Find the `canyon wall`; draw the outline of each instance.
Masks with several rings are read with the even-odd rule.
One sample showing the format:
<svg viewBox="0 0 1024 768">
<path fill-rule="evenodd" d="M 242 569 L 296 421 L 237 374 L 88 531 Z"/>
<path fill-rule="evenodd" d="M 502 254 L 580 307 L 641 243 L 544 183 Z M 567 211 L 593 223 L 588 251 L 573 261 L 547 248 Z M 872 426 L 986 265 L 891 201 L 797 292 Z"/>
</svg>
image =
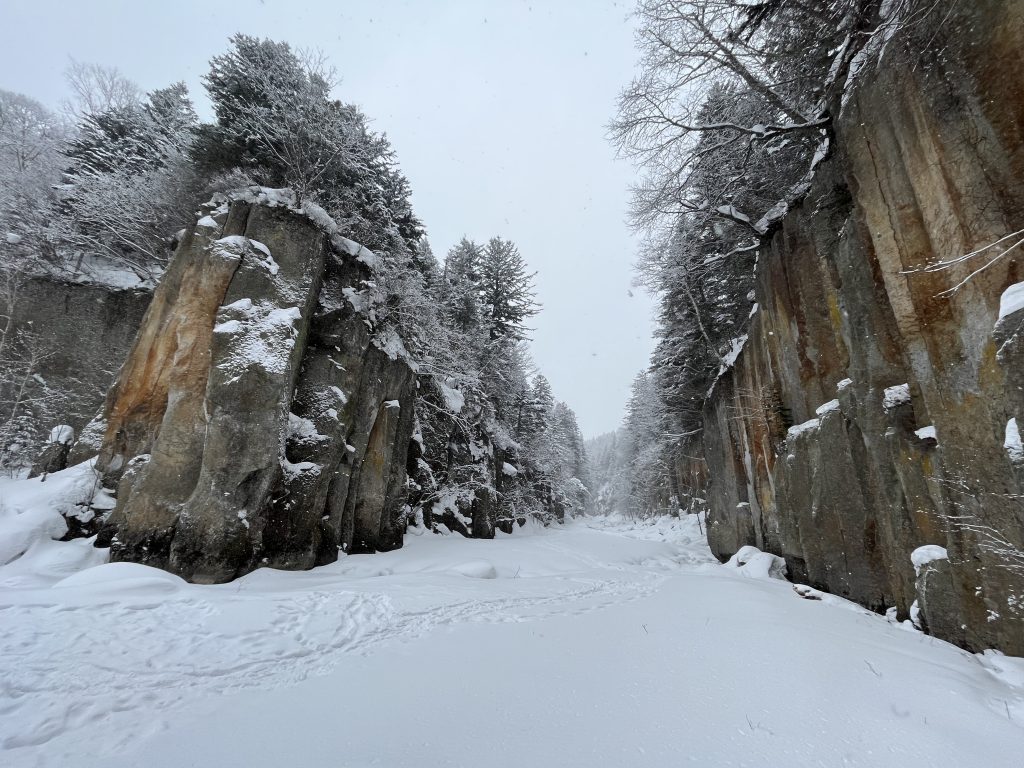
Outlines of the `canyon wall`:
<svg viewBox="0 0 1024 768">
<path fill-rule="evenodd" d="M 55 276 L 37 275 L 26 279 L 19 285 L 12 315 L 13 326 L 31 334 L 41 357 L 34 369 L 47 385 L 46 417 L 55 424 L 69 424 L 78 434 L 100 409 L 106 392 L 130 349 L 153 292 L 143 287 L 121 287 L 101 283 L 75 282 Z"/>
<path fill-rule="evenodd" d="M 97 464 L 105 485 L 116 490 L 116 508 L 103 520 L 97 545 L 110 545 L 112 558 L 161 567 L 196 582 L 224 582 L 260 566 L 296 569 L 334 561 L 340 551 L 371 552 L 400 546 L 404 523 L 405 464 L 414 423 L 415 373 L 394 345 L 381 344 L 365 305 L 373 291 L 373 254 L 331 233 L 330 223 L 265 193 L 204 210 L 196 225 L 185 235 L 159 285 L 100 416 L 72 452 L 73 461 L 93 451 L 90 434 L 100 435 Z"/>
<path fill-rule="evenodd" d="M 675 480 L 684 491 L 707 498 L 709 543 L 723 560 L 748 543 L 785 558 L 791 579 L 828 590 L 879 611 L 894 607 L 902 619 L 912 614 L 933 634 L 970 649 L 996 648 L 1024 655 L 1024 513 L 1021 454 L 1015 427 L 1024 407 L 1024 311 L 1003 292 L 1024 279 L 1019 249 L 1024 226 L 1024 3 L 981 0 L 955 5 L 928 24 L 911 24 L 890 39 L 880 65 L 862 73 L 857 87 L 837 105 L 831 156 L 819 166 L 811 191 L 767 238 L 758 258 L 755 311 L 743 351 L 708 394 L 702 439 L 683 449 Z M 910 559 L 916 548 L 930 544 L 945 547 L 948 557 Z M 707 479 L 693 464 L 693 454 L 706 461 Z"/>
</svg>

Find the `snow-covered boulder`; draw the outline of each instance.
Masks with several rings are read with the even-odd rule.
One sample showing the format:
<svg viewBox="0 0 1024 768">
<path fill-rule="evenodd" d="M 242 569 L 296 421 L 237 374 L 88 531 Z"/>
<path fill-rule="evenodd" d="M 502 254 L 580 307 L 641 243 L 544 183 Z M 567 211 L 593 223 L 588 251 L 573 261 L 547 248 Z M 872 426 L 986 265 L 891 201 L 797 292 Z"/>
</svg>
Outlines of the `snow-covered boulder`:
<svg viewBox="0 0 1024 768">
<path fill-rule="evenodd" d="M 778 556 L 764 552 L 753 546 L 748 546 L 743 547 L 727 561 L 726 566 L 736 569 L 745 576 L 753 578 L 787 580 L 787 567 L 784 559 Z"/>
</svg>

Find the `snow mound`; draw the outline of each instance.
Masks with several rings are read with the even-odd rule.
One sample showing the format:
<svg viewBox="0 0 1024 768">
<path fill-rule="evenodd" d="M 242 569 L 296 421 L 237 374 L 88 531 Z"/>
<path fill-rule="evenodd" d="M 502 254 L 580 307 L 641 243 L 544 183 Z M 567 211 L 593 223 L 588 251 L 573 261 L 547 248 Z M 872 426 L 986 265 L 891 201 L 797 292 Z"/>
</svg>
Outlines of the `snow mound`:
<svg viewBox="0 0 1024 768">
<path fill-rule="evenodd" d="M 0 566 L 8 564 L 25 554 L 37 542 L 60 538 L 68 531 L 64 516 L 77 515 L 93 497 L 97 488 L 96 476 L 91 461 L 46 476 L 45 482 L 38 478 L 28 479 L 0 479 Z"/>
<path fill-rule="evenodd" d="M 451 567 L 452 572 L 471 578 L 484 579 L 495 579 L 498 575 L 496 568 L 491 562 L 484 560 L 474 560 Z"/>
<path fill-rule="evenodd" d="M 752 578 L 786 580 L 787 570 L 784 559 L 775 555 L 764 552 L 753 546 L 747 546 L 743 547 L 729 559 L 725 566 L 737 569 L 742 575 Z"/>
<path fill-rule="evenodd" d="M 54 584 L 52 588 L 86 588 L 93 592 L 103 590 L 121 593 L 127 592 L 170 593 L 176 592 L 187 586 L 187 582 L 178 576 L 150 566 L 127 562 L 116 562 L 97 566 L 66 577 Z"/>
</svg>

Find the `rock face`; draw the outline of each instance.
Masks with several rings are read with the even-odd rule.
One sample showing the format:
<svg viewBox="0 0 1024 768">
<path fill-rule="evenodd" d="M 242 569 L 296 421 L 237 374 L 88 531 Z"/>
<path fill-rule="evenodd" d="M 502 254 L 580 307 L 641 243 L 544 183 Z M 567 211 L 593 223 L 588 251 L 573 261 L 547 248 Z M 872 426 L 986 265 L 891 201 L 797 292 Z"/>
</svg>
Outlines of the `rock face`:
<svg viewBox="0 0 1024 768">
<path fill-rule="evenodd" d="M 72 426 L 77 435 L 102 407 L 105 394 L 130 348 L 153 293 L 141 288 L 123 288 L 94 283 L 77 283 L 43 275 L 29 278 L 19 287 L 12 320 L 15 327 L 31 331 L 44 355 L 36 368 L 54 396 L 47 406 L 54 424 L 64 423 Z"/>
<path fill-rule="evenodd" d="M 1024 310 L 999 312 L 1003 291 L 1024 279 L 1019 249 L 1024 222 L 1024 4 L 993 0 L 950 5 L 940 26 L 911 26 L 889 42 L 884 66 L 866 75 L 836 120 L 832 157 L 821 165 L 810 194 L 788 214 L 760 252 L 756 293 L 758 305 L 744 349 L 733 368 L 720 377 L 705 406 L 702 444 L 687 446 L 683 455 L 703 451 L 709 475 L 699 478 L 682 458 L 675 481 L 691 493 L 707 493 L 709 543 L 723 561 L 747 544 L 784 557 L 791 578 L 844 596 L 879 611 L 894 605 L 905 618 L 916 598 L 929 631 L 969 649 L 995 648 L 1024 655 L 1024 503 L 1020 452 L 1006 436 L 1024 415 Z M 946 547 L 950 557 L 916 580 L 910 553 L 926 543 Z"/>
<path fill-rule="evenodd" d="M 106 484 L 117 483 L 117 505 L 102 529 L 99 543 L 110 543 L 112 559 L 146 563 L 203 583 L 226 581 L 262 565 L 299 570 L 335 560 L 339 550 L 365 552 L 401 546 L 406 457 L 413 426 L 414 372 L 406 361 L 375 347 L 370 319 L 356 310 L 364 281 L 371 280 L 372 254 L 330 233 L 312 218 L 263 195 L 263 202 L 234 201 L 207 212 L 184 238 L 160 284 L 104 408 L 102 442 L 97 463 Z"/>
</svg>

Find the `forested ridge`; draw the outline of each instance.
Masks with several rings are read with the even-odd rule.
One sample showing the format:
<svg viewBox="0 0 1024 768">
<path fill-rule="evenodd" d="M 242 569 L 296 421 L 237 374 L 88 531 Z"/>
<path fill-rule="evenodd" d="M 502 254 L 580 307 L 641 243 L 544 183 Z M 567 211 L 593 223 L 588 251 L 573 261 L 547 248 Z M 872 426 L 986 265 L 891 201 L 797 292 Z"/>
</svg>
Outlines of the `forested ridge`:
<svg viewBox="0 0 1024 768">
<path fill-rule="evenodd" d="M 298 53 L 285 42 L 234 35 L 226 52 L 213 58 L 203 80 L 215 120 L 201 121 L 183 82 L 145 94 L 119 71 L 73 61 L 67 75 L 73 98 L 56 113 L 25 95 L 0 93 L 0 171 L 2 179 L 4 318 L 0 348 L 3 382 L 0 421 L 3 467 L 13 473 L 29 467 L 53 424 L 65 418 L 37 367 L 46 350 L 30 329 L 10 323 L 24 283 L 40 273 L 66 280 L 146 286 L 157 282 L 200 203 L 239 189 L 286 187 L 294 192 L 294 206 L 322 210 L 342 234 L 378 256 L 373 284 L 362 288 L 381 344 L 396 336 L 417 371 L 415 449 L 410 457 L 409 521 L 485 536 L 532 515 L 547 520 L 581 512 L 586 502 L 586 462 L 576 417 L 534 366 L 528 353 L 529 319 L 539 311 L 529 266 L 513 241 L 496 236 L 482 245 L 463 239 L 440 261 L 433 255 L 424 226 L 412 209 L 410 186 L 387 139 L 356 106 L 335 100 L 338 78 L 323 55 Z"/>
</svg>

